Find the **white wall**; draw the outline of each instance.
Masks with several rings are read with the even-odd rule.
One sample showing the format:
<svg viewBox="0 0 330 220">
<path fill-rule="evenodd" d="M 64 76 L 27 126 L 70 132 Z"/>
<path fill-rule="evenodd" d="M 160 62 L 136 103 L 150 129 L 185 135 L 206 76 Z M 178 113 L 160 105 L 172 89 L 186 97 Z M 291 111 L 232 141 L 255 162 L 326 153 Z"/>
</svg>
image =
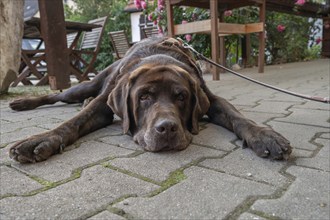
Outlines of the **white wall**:
<svg viewBox="0 0 330 220">
<path fill-rule="evenodd" d="M 141 40 L 141 37 L 139 24 L 140 14 L 141 16 L 142 12 L 133 12 L 135 13 L 131 13 L 130 17 L 131 19 L 131 23 L 132 37 L 131 41 L 133 42 L 137 42 Z"/>
</svg>

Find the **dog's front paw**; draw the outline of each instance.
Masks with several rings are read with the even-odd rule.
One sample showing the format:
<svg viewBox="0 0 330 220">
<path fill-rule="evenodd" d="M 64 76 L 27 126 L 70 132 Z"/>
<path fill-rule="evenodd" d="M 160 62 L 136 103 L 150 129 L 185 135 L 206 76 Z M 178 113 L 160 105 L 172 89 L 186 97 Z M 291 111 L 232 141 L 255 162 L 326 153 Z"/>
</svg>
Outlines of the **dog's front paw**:
<svg viewBox="0 0 330 220">
<path fill-rule="evenodd" d="M 61 141 L 62 143 L 62 138 L 58 135 L 57 135 L 52 132 L 48 132 L 42 134 L 33 136 L 24 140 L 20 141 L 10 148 L 9 154 L 11 158 L 21 163 L 30 163 L 39 162 L 48 159 L 52 155 L 57 153 L 61 151 L 63 147 Z"/>
<path fill-rule="evenodd" d="M 262 157 L 266 157 L 272 159 L 280 160 L 285 159 L 287 160 L 292 151 L 292 148 L 289 141 L 280 134 L 274 131 L 273 129 L 265 127 L 254 127 L 253 129 L 249 130 L 249 134 L 244 138 L 243 143 L 243 147 L 248 147 L 252 149 L 258 156 Z"/>
</svg>

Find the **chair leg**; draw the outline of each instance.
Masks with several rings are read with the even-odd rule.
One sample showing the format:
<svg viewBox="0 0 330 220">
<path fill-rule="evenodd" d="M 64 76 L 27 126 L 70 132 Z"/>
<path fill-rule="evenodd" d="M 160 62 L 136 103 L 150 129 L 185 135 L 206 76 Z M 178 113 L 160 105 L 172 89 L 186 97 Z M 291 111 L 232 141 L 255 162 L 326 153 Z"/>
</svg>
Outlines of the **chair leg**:
<svg viewBox="0 0 330 220">
<path fill-rule="evenodd" d="M 29 67 L 25 67 L 23 71 L 22 70 L 22 74 L 21 72 L 18 77 L 11 85 L 11 87 L 16 87 L 21 81 L 24 85 L 28 84 L 26 85 L 33 85 L 31 81 L 26 78 L 26 77 L 30 75 Z"/>
</svg>

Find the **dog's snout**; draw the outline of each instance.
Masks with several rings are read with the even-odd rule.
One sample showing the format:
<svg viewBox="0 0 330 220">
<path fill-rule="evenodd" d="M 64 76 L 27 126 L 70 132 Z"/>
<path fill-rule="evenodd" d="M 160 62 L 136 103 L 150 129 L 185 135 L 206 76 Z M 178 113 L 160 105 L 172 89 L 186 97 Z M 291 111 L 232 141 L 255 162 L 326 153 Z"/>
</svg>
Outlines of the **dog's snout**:
<svg viewBox="0 0 330 220">
<path fill-rule="evenodd" d="M 176 133 L 178 129 L 178 125 L 175 121 L 171 120 L 161 120 L 155 125 L 155 129 L 158 134 L 164 135 L 169 134 Z"/>
</svg>

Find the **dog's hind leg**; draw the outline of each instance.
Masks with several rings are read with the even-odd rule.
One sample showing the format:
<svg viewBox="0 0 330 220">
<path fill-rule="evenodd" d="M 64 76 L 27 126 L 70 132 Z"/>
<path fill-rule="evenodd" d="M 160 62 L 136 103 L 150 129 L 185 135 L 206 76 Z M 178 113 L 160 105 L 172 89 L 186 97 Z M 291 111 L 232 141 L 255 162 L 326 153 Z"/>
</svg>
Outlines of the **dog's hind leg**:
<svg viewBox="0 0 330 220">
<path fill-rule="evenodd" d="M 40 106 L 45 105 L 53 104 L 60 101 L 66 103 L 81 103 L 87 98 L 97 95 L 97 94 L 99 90 L 98 86 L 92 81 L 88 81 L 90 82 L 84 82 L 77 85 L 61 93 L 56 94 L 52 94 L 39 97 L 19 99 L 15 100 L 9 104 L 10 108 L 17 111 L 29 110 L 34 109 Z"/>
<path fill-rule="evenodd" d="M 243 140 L 243 146 L 251 148 L 258 156 L 263 157 L 268 157 L 274 159 L 287 159 L 292 151 L 289 141 L 280 134 L 276 132 L 272 129 L 268 127 L 259 126 L 253 121 L 248 119 L 239 112 L 236 108 L 223 98 L 213 95 L 208 95 L 210 102 L 210 107 L 207 114 L 211 122 L 218 125 L 222 126 L 234 132 L 239 138 Z"/>
<path fill-rule="evenodd" d="M 106 69 L 100 73 L 91 81 L 86 81 L 72 87 L 65 91 L 61 93 L 48 95 L 34 98 L 27 98 L 15 100 L 9 104 L 10 108 L 17 111 L 29 110 L 34 109 L 40 106 L 45 105 L 53 104 L 60 101 L 66 103 L 83 103 L 85 99 L 98 96 L 102 89 L 108 78 L 116 69 L 118 63 L 114 63 Z"/>
</svg>

